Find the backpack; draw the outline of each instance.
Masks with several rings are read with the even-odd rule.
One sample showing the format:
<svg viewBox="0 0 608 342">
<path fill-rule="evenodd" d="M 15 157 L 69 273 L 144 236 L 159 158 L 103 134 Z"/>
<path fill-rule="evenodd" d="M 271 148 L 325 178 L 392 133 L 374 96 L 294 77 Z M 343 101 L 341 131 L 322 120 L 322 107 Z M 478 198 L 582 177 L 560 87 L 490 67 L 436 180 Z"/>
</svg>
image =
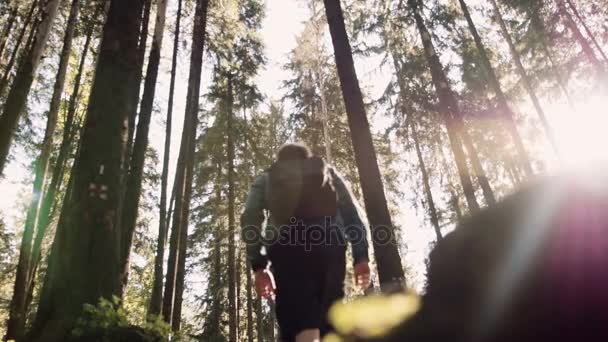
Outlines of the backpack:
<svg viewBox="0 0 608 342">
<path fill-rule="evenodd" d="M 326 217 L 334 217 L 337 212 L 337 196 L 328 167 L 321 158 L 314 156 L 303 160 L 296 160 L 276 161 L 268 170 L 269 177 L 268 188 L 268 206 L 273 218 L 274 224 L 282 225 L 301 220 L 305 221 L 316 220 Z"/>
</svg>

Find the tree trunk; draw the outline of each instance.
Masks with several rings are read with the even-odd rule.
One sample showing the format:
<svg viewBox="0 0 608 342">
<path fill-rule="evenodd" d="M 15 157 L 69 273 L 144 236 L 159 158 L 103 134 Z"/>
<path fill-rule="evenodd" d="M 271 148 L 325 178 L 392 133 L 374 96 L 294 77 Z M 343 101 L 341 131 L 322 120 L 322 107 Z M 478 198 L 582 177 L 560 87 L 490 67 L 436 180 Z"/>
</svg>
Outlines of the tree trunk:
<svg viewBox="0 0 608 342">
<path fill-rule="evenodd" d="M 18 12 L 18 4 L 14 4 L 12 9 L 10 13 L 1 36 L 0 39 L 0 65 L 3 59 L 4 51 L 6 44 L 12 30 L 12 28 L 16 20 Z"/>
<path fill-rule="evenodd" d="M 583 17 L 580 14 L 578 10 L 574 4 L 571 0 L 566 0 L 567 3 L 572 10 L 576 18 L 579 20 L 588 36 L 589 37 L 596 48 L 601 55 L 605 63 L 608 63 L 608 58 L 604 52 L 601 46 L 598 42 L 593 33 L 589 28 L 585 22 Z"/>
<path fill-rule="evenodd" d="M 2 174 L 7 160 L 11 143 L 20 117 L 25 107 L 28 95 L 35 75 L 49 36 L 51 28 L 58 11 L 60 0 L 48 0 L 46 4 L 40 25 L 31 49 L 21 64 L 5 103 L 2 117 L 0 119 L 0 174 Z"/>
<path fill-rule="evenodd" d="M 460 132 L 463 144 L 465 148 L 479 184 L 487 204 L 492 205 L 496 203 L 495 197 L 486 174 L 479 158 L 477 150 L 466 128 L 462 119 L 462 115 L 458 109 L 457 114 L 459 114 L 457 121 L 459 133 Z M 455 98 L 453 103 L 456 103 Z"/>
<path fill-rule="evenodd" d="M 457 191 L 456 187 L 452 182 L 449 176 L 450 171 L 445 154 L 440 141 L 436 147 L 435 153 L 439 156 L 441 163 L 442 168 L 442 172 L 447 175 L 447 184 L 444 184 L 445 188 L 444 192 L 445 191 L 449 193 L 450 197 L 448 203 L 456 216 L 457 223 L 461 223 L 463 216 L 462 211 L 460 205 L 460 198 Z"/>
<path fill-rule="evenodd" d="M 185 266 L 187 230 L 190 203 L 188 197 L 191 193 L 192 185 L 193 164 L 198 118 L 200 88 L 201 80 L 202 62 L 205 43 L 205 37 L 209 0 L 197 0 L 195 14 L 192 41 L 192 47 L 188 88 L 184 125 L 176 175 L 177 186 L 176 191 L 175 214 L 173 215 L 172 236 L 163 302 L 163 315 L 165 320 L 171 324 L 174 330 L 179 329 L 181 317 L 181 307 Z"/>
<path fill-rule="evenodd" d="M 148 316 L 160 314 L 162 302 L 163 272 L 163 268 L 167 231 L 167 191 L 171 141 L 172 119 L 177 64 L 177 60 L 179 51 L 179 41 L 181 25 L 182 0 L 178 0 L 178 7 L 176 17 L 176 23 L 173 47 L 172 63 L 167 116 L 166 122 L 163 167 L 161 181 L 160 214 L 159 225 L 159 234 L 156 253 L 153 285 L 150 303 L 148 310 Z"/>
<path fill-rule="evenodd" d="M 233 97 L 232 76 L 227 76 L 227 89 L 225 109 L 226 121 L 227 152 L 228 166 L 228 288 L 229 306 L 228 310 L 229 318 L 229 342 L 236 342 L 238 337 L 237 330 L 236 281 L 236 257 L 235 234 L 235 226 L 236 222 L 235 215 L 235 194 L 234 165 L 235 151 L 233 133 Z"/>
<path fill-rule="evenodd" d="M 564 19 L 566 27 L 568 27 L 573 33 L 574 37 L 581 46 L 583 52 L 589 61 L 593 66 L 598 74 L 599 75 L 604 75 L 605 71 L 604 67 L 595 54 L 592 48 L 586 39 L 582 34 L 578 27 L 572 18 L 565 5 L 563 0 L 557 0 L 558 8 L 561 15 Z"/>
<path fill-rule="evenodd" d="M 10 76 L 13 69 L 14 65 L 18 58 L 18 53 L 28 28 L 30 28 L 30 37 L 34 34 L 36 25 L 30 25 L 37 7 L 38 0 L 34 0 L 28 12 L 23 25 L 18 35 L 11 54 L 9 61 L 5 67 L 3 75 L 0 81 L 0 96 L 5 93 L 4 92 L 9 83 Z M 29 36 L 27 40 L 29 41 Z M 27 43 L 26 48 L 27 50 Z"/>
<path fill-rule="evenodd" d="M 567 88 L 567 83 L 554 59 L 554 54 L 551 50 L 551 48 L 547 42 L 547 34 L 543 22 L 539 13 L 540 9 L 537 3 L 532 3 L 526 7 L 526 11 L 529 17 L 530 17 L 531 27 L 539 33 L 539 42 L 550 64 L 552 73 L 553 73 L 557 83 L 566 97 L 571 107 L 574 108 L 574 104 Z M 505 28 L 502 34 L 507 36 L 508 42 L 511 38 Z M 495 8 L 498 15 L 500 15 L 497 5 Z M 502 20 L 501 16 L 498 20 Z M 502 32 L 502 25 L 501 30 Z"/>
<path fill-rule="evenodd" d="M 175 296 L 175 280 L 177 268 L 177 259 L 180 239 L 179 238 L 180 232 L 173 223 L 169 244 L 169 252 L 167 264 L 167 270 L 165 282 L 164 294 L 162 298 L 162 314 L 163 318 L 167 323 L 171 324 L 173 312 L 173 307 Z M 185 167 L 183 157 L 184 150 L 186 146 L 187 137 L 186 126 L 186 119 L 184 122 L 184 130 L 182 134 L 182 138 L 174 182 L 174 190 L 175 197 L 173 201 L 173 208 L 169 211 L 169 215 L 172 213 L 171 220 L 176 221 L 176 205 L 181 209 L 181 198 L 178 200 L 178 195 L 181 197 L 183 193 L 183 180 L 181 180 L 181 172 Z M 169 217 L 167 222 L 170 222 Z"/>
<path fill-rule="evenodd" d="M 324 141 L 325 148 L 326 154 L 326 159 L 328 163 L 332 163 L 333 159 L 332 155 L 330 131 L 329 122 L 329 117 L 328 106 L 325 94 L 324 83 L 321 79 L 319 75 L 317 75 L 319 87 L 319 92 L 321 103 L 322 120 Z"/>
<path fill-rule="evenodd" d="M 196 147 L 196 129 L 198 125 L 198 118 L 195 116 L 192 131 L 189 136 L 190 140 L 188 144 L 189 149 L 186 167 L 186 175 L 184 187 L 185 188 L 182 206 L 180 225 L 180 240 L 178 253 L 176 279 L 175 284 L 175 297 L 173 307 L 172 329 L 177 332 L 181 327 L 181 317 L 185 279 L 185 270 L 188 242 L 188 231 L 193 178 L 194 170 L 194 159 Z M 193 115 L 198 116 L 198 100 L 196 104 Z M 198 82 L 200 89 L 200 79 Z"/>
<path fill-rule="evenodd" d="M 525 149 L 514 118 L 514 114 L 508 103 L 498 79 L 487 55 L 485 47 L 470 14 L 468 7 L 464 0 L 458 0 L 467 22 L 469 30 L 473 37 L 485 69 L 488 80 L 496 95 L 498 101 L 499 107 L 503 115 L 505 124 L 508 132 L 512 137 L 519 159 L 519 163 L 526 173 L 528 177 L 532 176 L 533 172 L 530 160 L 528 154 Z"/>
<path fill-rule="evenodd" d="M 269 341 L 276 341 L 275 337 L 276 313 L 275 302 L 273 301 L 269 301 L 269 317 L 267 337 L 266 340 Z"/>
<path fill-rule="evenodd" d="M 145 163 L 145 157 L 148 146 L 148 137 L 153 108 L 155 94 L 159 68 L 166 16 L 167 0 L 158 0 L 156 14 L 156 24 L 147 69 L 136 137 L 131 156 L 130 171 L 127 177 L 126 188 L 126 192 L 121 226 L 122 232 L 122 237 L 121 266 L 124 272 L 123 281 L 123 289 L 127 284 L 129 268 L 129 258 L 133 239 L 133 235 L 136 227 L 142 186 L 142 180 Z"/>
<path fill-rule="evenodd" d="M 80 0 L 73 0 L 72 2 L 64 38 L 62 51 L 60 57 L 59 64 L 47 119 L 47 124 L 40 154 L 36 163 L 35 178 L 33 185 L 33 195 L 27 215 L 22 239 L 13 295 L 11 302 L 9 317 L 7 328 L 6 339 L 21 339 L 24 331 L 27 306 L 29 275 L 34 262 L 33 256 L 32 243 L 36 226 L 39 219 L 39 214 L 48 172 L 53 138 L 55 131 L 60 103 L 63 92 L 75 28 L 79 10 Z"/>
<path fill-rule="evenodd" d="M 432 78 L 446 123 L 447 132 L 450 143 L 451 149 L 453 153 L 463 190 L 470 212 L 473 213 L 478 212 L 480 208 L 475 195 L 475 191 L 473 186 L 461 140 L 457 133 L 459 124 L 457 119 L 460 115 L 458 107 L 438 57 L 433 46 L 430 35 L 418 10 L 416 1 L 411 1 L 410 3 L 419 33 L 424 47 L 424 51 L 431 73 Z"/>
<path fill-rule="evenodd" d="M 121 291 L 121 273 L 119 267 L 120 227 L 119 223 L 122 191 L 123 162 L 127 132 L 124 123 L 128 116 L 128 105 L 135 74 L 134 66 L 137 55 L 137 44 L 139 21 L 142 3 L 138 0 L 112 0 L 103 33 L 101 49 L 91 92 L 80 149 L 75 161 L 72 189 L 64 207 L 49 260 L 49 267 L 30 341 L 65 340 L 85 303 L 95 304 L 102 298 L 110 299 Z"/>
<path fill-rule="evenodd" d="M 438 240 L 442 239 L 442 235 L 439 223 L 439 218 L 436 209 L 430 185 L 428 172 L 422 155 L 417 132 L 415 118 L 411 116 L 410 125 L 412 129 L 412 137 L 414 141 L 419 165 L 423 181 L 424 189 L 428 204 L 428 209 L 431 223 L 432 223 Z M 403 104 L 407 99 L 405 92 L 405 83 L 402 76 L 402 70 L 400 65 L 394 52 L 390 51 L 397 76 L 397 79 L 399 87 L 399 93 Z M 402 116 L 405 118 L 406 114 L 405 106 L 402 107 Z M 388 49 L 391 49 L 390 45 Z"/>
<path fill-rule="evenodd" d="M 551 127 L 546 117 L 536 93 L 521 61 L 521 58 L 510 36 L 496 0 L 490 0 L 494 9 L 495 15 L 500 27 L 503 38 L 505 39 L 509 47 L 512 57 L 525 88 L 530 98 L 542 124 L 546 135 L 553 148 L 556 153 L 558 152 L 558 147 Z"/>
<path fill-rule="evenodd" d="M 131 97 L 129 119 L 129 127 L 127 145 L 127 154 L 126 163 L 130 163 L 132 160 L 131 155 L 133 147 L 133 140 L 135 132 L 135 127 L 138 111 L 138 107 L 139 103 L 143 69 L 148 36 L 148 33 L 150 18 L 152 4 L 152 0 L 143 0 L 144 3 L 142 23 L 138 47 L 137 70 L 134 89 Z M 130 171 L 130 165 L 126 164 L 129 166 L 125 170 Z"/>
<path fill-rule="evenodd" d="M 263 312 L 262 305 L 262 300 L 260 296 L 256 294 L 255 304 L 256 316 L 256 330 L 257 340 L 258 342 L 262 342 L 266 340 L 264 334 Z"/>
<path fill-rule="evenodd" d="M 242 307 L 241 289 L 242 285 L 241 281 L 242 281 L 241 275 L 242 271 L 242 260 L 241 251 L 238 247 L 237 243 L 235 241 L 236 253 L 237 254 L 236 261 L 236 284 L 235 289 L 236 289 L 235 293 L 236 299 L 236 308 L 235 312 L 237 325 L 236 329 L 237 340 L 240 340 L 241 336 L 241 319 L 240 314 Z"/>
<path fill-rule="evenodd" d="M 324 0 L 326 14 L 335 53 L 335 58 L 348 118 L 354 152 L 367 214 L 371 228 L 373 245 L 377 264 L 380 283 L 383 290 L 390 290 L 401 287 L 405 280 L 400 256 L 388 207 L 376 154 L 359 84 L 356 74 L 351 48 L 345 26 L 340 0 Z"/>
<path fill-rule="evenodd" d="M 415 147 L 419 165 L 422 177 L 425 194 L 426 194 L 428 210 L 429 212 L 430 220 L 435 230 L 436 235 L 438 241 L 443 238 L 439 222 L 439 218 L 436 209 L 430 185 L 428 172 L 425 164 L 420 145 L 415 121 L 412 119 L 411 121 L 412 135 L 414 142 Z"/>
<path fill-rule="evenodd" d="M 80 89 L 86 61 L 95 26 L 91 25 L 88 30 L 77 72 L 74 81 L 72 93 L 69 99 L 62 140 L 57 158 L 54 165 L 51 180 L 43 199 L 39 215 L 37 226 L 37 235 L 34 244 L 33 252 L 34 260 L 39 260 L 40 248 L 44 235 L 47 229 L 52 216 L 52 209 L 55 205 L 55 197 L 61 186 L 64 174 L 65 166 L 73 140 L 77 130 L 77 126 L 74 121 L 78 104 L 78 99 L 80 95 Z M 101 7 L 95 16 L 98 17 Z"/>
<path fill-rule="evenodd" d="M 218 224 L 213 234 L 213 274 L 210 280 L 213 286 L 211 314 L 210 325 L 211 331 L 211 336 L 215 337 L 221 334 L 221 314 L 222 316 L 221 304 L 222 300 L 221 295 L 223 293 L 222 282 L 222 254 L 221 249 L 223 241 L 220 220 L 217 220 Z M 217 204 L 222 203 L 222 190 L 223 186 L 222 177 L 222 166 L 219 160 L 216 164 L 216 181 L 215 186 L 216 198 Z"/>
<path fill-rule="evenodd" d="M 247 342 L 254 342 L 253 311 L 253 301 L 254 301 L 252 292 L 253 284 L 251 273 L 252 271 L 249 263 L 246 263 L 246 302 L 247 308 L 246 306 L 247 322 Z"/>
</svg>

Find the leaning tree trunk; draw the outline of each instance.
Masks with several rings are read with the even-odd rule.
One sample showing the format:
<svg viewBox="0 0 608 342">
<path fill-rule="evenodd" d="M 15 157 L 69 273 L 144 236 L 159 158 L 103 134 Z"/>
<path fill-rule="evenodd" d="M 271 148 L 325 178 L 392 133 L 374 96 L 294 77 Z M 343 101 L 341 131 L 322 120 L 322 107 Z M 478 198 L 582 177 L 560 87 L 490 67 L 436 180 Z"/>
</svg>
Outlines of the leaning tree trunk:
<svg viewBox="0 0 608 342">
<path fill-rule="evenodd" d="M 478 51 L 485 69 L 488 80 L 496 95 L 500 109 L 503 115 L 507 130 L 512 138 L 519 158 L 519 163 L 526 173 L 527 176 L 532 176 L 533 172 L 530 160 L 524 146 L 523 141 L 519 132 L 514 118 L 514 114 L 508 103 L 497 76 L 496 75 L 489 59 L 484 45 L 472 19 L 467 5 L 464 0 L 458 0 L 467 22 L 469 30 L 473 37 Z"/>
<path fill-rule="evenodd" d="M 148 316 L 153 315 L 159 315 L 161 311 L 162 299 L 163 275 L 163 268 L 167 231 L 167 212 L 166 210 L 168 178 L 170 155 L 173 105 L 175 92 L 175 85 L 180 34 L 181 24 L 182 0 L 178 0 L 178 9 L 177 9 L 172 61 L 171 76 L 169 88 L 169 95 L 165 134 L 165 141 L 163 161 L 163 166 L 161 178 L 160 213 L 159 224 L 159 234 L 157 242 L 157 247 L 155 259 L 154 277 L 150 302 L 148 310 Z"/>
<path fill-rule="evenodd" d="M 175 296 L 175 282 L 177 267 L 178 252 L 180 239 L 179 238 L 180 232 L 174 224 L 172 229 L 169 244 L 169 251 L 167 263 L 167 271 L 165 281 L 164 293 L 162 297 L 162 316 L 165 321 L 170 324 L 172 319 L 173 311 L 173 307 Z M 185 167 L 182 152 L 186 147 L 187 136 L 186 127 L 186 121 L 185 119 L 180 148 L 180 155 L 178 159 L 174 181 L 175 197 L 173 201 L 173 208 L 169 210 L 169 214 L 174 213 L 170 219 L 174 221 L 177 215 L 176 206 L 181 210 L 181 197 L 183 194 L 183 187 L 182 172 Z M 171 221 L 168 217 L 167 222 Z"/>
<path fill-rule="evenodd" d="M 181 307 L 183 284 L 185 273 L 185 257 L 189 208 L 190 204 L 187 195 L 191 193 L 192 185 L 187 179 L 192 179 L 192 173 L 197 128 L 202 65 L 205 42 L 205 37 L 209 0 L 197 0 L 194 21 L 188 90 L 186 100 L 186 107 L 183 133 L 175 179 L 177 183 L 175 210 L 173 218 L 171 242 L 163 302 L 163 315 L 165 320 L 171 324 L 174 330 L 179 329 L 181 314 Z"/>
<path fill-rule="evenodd" d="M 43 141 L 41 147 L 41 152 L 36 164 L 35 175 L 33 186 L 33 196 L 28 210 L 21 244 L 19 260 L 17 268 L 13 296 L 11 302 L 7 327 L 6 340 L 22 338 L 25 326 L 26 305 L 28 296 L 28 276 L 33 265 L 32 252 L 32 243 L 35 228 L 39 219 L 39 214 L 49 167 L 53 136 L 54 136 L 61 99 L 63 92 L 68 64 L 72 46 L 72 41 L 79 10 L 80 0 L 73 0 L 71 6 L 61 53 L 49 111 L 47 115 L 47 124 Z"/>
<path fill-rule="evenodd" d="M 4 50 L 6 46 L 6 43 L 11 34 L 12 28 L 16 20 L 18 12 L 18 4 L 14 4 L 12 9 L 10 13 L 1 36 L 0 39 L 0 65 L 1 63 L 3 58 Z"/>
<path fill-rule="evenodd" d="M 372 238 L 381 287 L 385 290 L 394 289 L 396 284 L 400 288 L 405 279 L 392 222 L 389 211 L 368 120 L 366 114 L 362 95 L 356 73 L 351 48 L 345 26 L 340 0 L 324 0 L 326 14 L 335 53 L 335 58 L 348 118 L 352 141 L 367 214 L 371 226 Z"/>
<path fill-rule="evenodd" d="M 134 65 L 137 54 L 137 43 L 140 13 L 142 4 L 140 0 L 112 0 L 103 33 L 101 49 L 89 101 L 86 119 L 79 152 L 75 160 L 72 189 L 63 209 L 49 260 L 49 265 L 30 341 L 58 341 L 66 339 L 86 303 L 95 304 L 102 298 L 110 299 L 121 291 L 121 274 L 119 266 L 120 228 L 119 224 L 122 190 L 123 162 L 127 132 L 124 123 L 128 116 L 128 105 L 135 74 Z"/>
<path fill-rule="evenodd" d="M 496 0 L 490 0 L 492 4 L 495 13 L 495 17 L 499 24 L 503 38 L 505 39 L 509 47 L 511 55 L 524 86 L 530 98 L 543 126 L 545 133 L 555 152 L 559 150 L 551 127 L 546 117 L 531 81 L 524 68 L 519 53 L 516 48 L 508 31 Z"/>
<path fill-rule="evenodd" d="M 442 68 L 441 63 L 435 51 L 430 35 L 418 10 L 416 1 L 411 1 L 410 3 L 419 33 L 423 44 L 425 56 L 429 65 L 434 86 L 435 86 L 441 109 L 445 118 L 447 131 L 451 149 L 453 153 L 462 186 L 463 190 L 469 209 L 473 213 L 478 212 L 480 208 L 475 195 L 475 191 L 473 186 L 461 140 L 457 133 L 458 125 L 456 116 L 460 115 L 451 89 Z"/>
<path fill-rule="evenodd" d="M 190 205 L 192 194 L 192 189 L 194 170 L 194 159 L 196 148 L 196 128 L 198 125 L 198 118 L 195 118 L 193 127 L 189 137 L 188 150 L 188 157 L 186 167 L 186 176 L 184 186 L 185 190 L 183 198 L 180 225 L 180 240 L 178 253 L 177 268 L 175 286 L 175 294 L 173 308 L 172 327 L 174 331 L 179 331 L 181 327 L 181 317 L 186 268 L 185 270 L 188 242 L 188 231 L 190 211 Z M 198 103 L 194 115 L 198 115 Z M 200 87 L 200 79 L 199 81 L 199 89 Z"/>
<path fill-rule="evenodd" d="M 604 52 L 601 46 L 598 42 L 593 33 L 589 28 L 586 23 L 584 19 L 580 14 L 578 10 L 574 4 L 571 0 L 566 0 L 567 3 L 572 10 L 576 18 L 579 20 L 588 36 L 589 37 L 596 48 L 601 55 L 605 63 L 608 63 L 608 58 Z"/>
<path fill-rule="evenodd" d="M 576 40 L 580 45 L 585 55 L 598 74 L 599 75 L 603 75 L 605 72 L 605 68 L 594 53 L 593 49 L 588 42 L 581 32 L 568 11 L 565 5 L 563 0 L 557 0 L 558 8 L 559 12 L 564 19 L 566 27 L 570 29 Z"/>
<path fill-rule="evenodd" d="M 143 0 L 144 4 L 138 49 L 138 56 L 136 64 L 137 70 L 135 83 L 136 85 L 133 89 L 131 97 L 129 119 L 129 127 L 127 145 L 127 157 L 125 161 L 129 167 L 126 168 L 127 172 L 130 169 L 131 155 L 133 147 L 133 140 L 135 132 L 135 127 L 138 111 L 138 107 L 139 103 L 143 69 L 147 44 L 149 24 L 152 4 L 152 0 Z"/>
<path fill-rule="evenodd" d="M 428 172 L 425 164 L 420 145 L 415 120 L 412 119 L 411 122 L 412 136 L 414 143 L 415 147 L 421 174 L 422 175 L 423 185 L 427 200 L 427 204 L 430 218 L 430 220 L 435 230 L 436 235 L 438 241 L 443 238 L 439 221 L 439 217 L 435 205 L 435 203 L 430 185 Z"/>
<path fill-rule="evenodd" d="M 121 223 L 122 235 L 121 239 L 122 243 L 120 260 L 123 271 L 123 288 L 126 288 L 129 269 L 129 259 L 134 232 L 137 222 L 138 212 L 142 186 L 142 180 L 144 168 L 146 151 L 148 146 L 148 136 L 152 113 L 160 62 L 166 16 L 167 0 L 158 0 L 156 12 L 156 24 L 147 69 L 136 137 L 131 156 L 130 171 L 127 177 L 125 198 L 122 219 Z"/>
<path fill-rule="evenodd" d="M 3 75 L 1 80 L 0 78 L 0 97 L 4 92 L 4 91 L 8 85 L 11 73 L 13 69 L 14 65 L 18 58 L 20 48 L 28 28 L 31 30 L 30 36 L 35 32 L 35 25 L 30 25 L 37 7 L 38 0 L 34 0 L 31 5 L 20 31 L 18 35 L 8 62 L 4 70 Z M 27 43 L 26 48 L 27 50 Z"/>
<path fill-rule="evenodd" d="M 5 103 L 2 116 L 0 119 L 0 175 L 2 174 L 7 160 L 11 143 L 20 117 L 25 107 L 28 95 L 35 75 L 49 36 L 51 28 L 58 11 L 60 0 L 47 0 L 42 16 L 42 20 L 35 38 L 32 47 L 21 64 Z"/>
</svg>

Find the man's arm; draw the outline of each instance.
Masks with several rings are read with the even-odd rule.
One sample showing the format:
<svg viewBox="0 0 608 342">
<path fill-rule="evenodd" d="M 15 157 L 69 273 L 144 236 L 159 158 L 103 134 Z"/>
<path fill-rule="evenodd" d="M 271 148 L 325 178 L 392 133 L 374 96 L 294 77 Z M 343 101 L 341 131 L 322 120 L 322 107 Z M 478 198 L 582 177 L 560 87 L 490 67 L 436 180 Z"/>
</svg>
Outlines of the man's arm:
<svg viewBox="0 0 608 342">
<path fill-rule="evenodd" d="M 247 246 L 247 254 L 248 260 L 251 264 L 254 271 L 266 268 L 268 262 L 267 257 L 261 254 L 262 242 L 262 225 L 264 221 L 264 209 L 266 209 L 266 174 L 263 174 L 257 177 L 251 187 L 245 204 L 245 208 L 241 216 L 241 225 L 242 233 L 241 235 Z"/>
<path fill-rule="evenodd" d="M 366 228 L 360 216 L 359 212 L 352 196 L 343 179 L 334 169 L 330 169 L 338 199 L 338 208 L 344 224 L 346 237 L 351 244 L 354 262 L 354 264 L 358 264 L 360 261 L 369 260 L 368 253 L 368 245 Z"/>
</svg>

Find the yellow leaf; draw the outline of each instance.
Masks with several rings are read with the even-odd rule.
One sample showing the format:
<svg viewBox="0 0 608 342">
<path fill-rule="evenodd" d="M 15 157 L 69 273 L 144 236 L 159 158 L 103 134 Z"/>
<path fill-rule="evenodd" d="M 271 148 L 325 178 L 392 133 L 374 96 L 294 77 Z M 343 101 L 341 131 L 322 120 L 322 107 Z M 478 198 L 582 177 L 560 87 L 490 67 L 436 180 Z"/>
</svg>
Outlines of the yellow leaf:
<svg viewBox="0 0 608 342">
<path fill-rule="evenodd" d="M 402 322 L 409 318 L 418 311 L 420 305 L 420 301 L 418 296 L 414 294 L 403 293 L 389 296 L 380 295 L 367 297 L 348 303 L 340 303 L 336 304 L 330 309 L 329 318 L 338 332 L 343 335 L 353 335 L 361 337 L 376 337 L 381 336 Z M 336 340 L 329 340 L 332 342 Z"/>
</svg>

